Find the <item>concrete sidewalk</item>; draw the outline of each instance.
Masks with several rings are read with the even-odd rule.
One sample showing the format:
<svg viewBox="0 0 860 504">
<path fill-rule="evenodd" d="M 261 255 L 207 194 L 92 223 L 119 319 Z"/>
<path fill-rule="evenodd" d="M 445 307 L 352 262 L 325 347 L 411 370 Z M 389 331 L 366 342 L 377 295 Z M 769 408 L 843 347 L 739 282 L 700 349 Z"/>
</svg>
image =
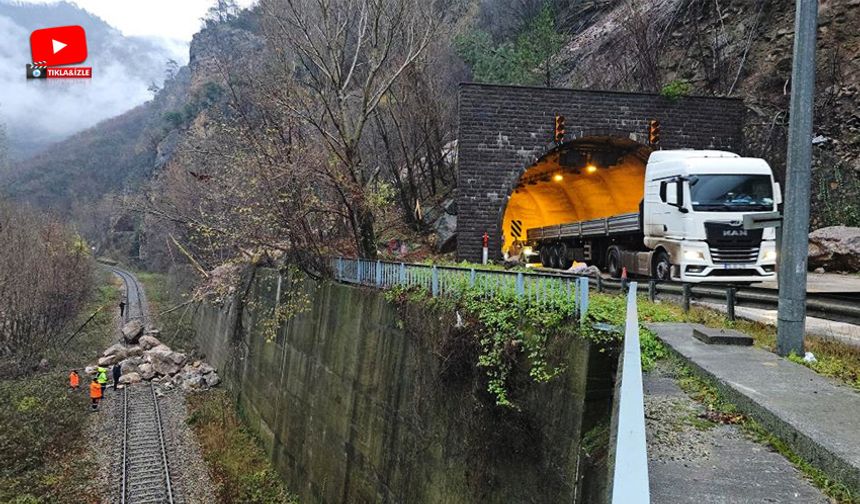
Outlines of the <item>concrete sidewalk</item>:
<svg viewBox="0 0 860 504">
<path fill-rule="evenodd" d="M 742 411 L 789 444 L 793 450 L 805 459 L 854 491 L 860 492 L 860 393 L 821 376 L 806 367 L 793 363 L 770 352 L 758 348 L 706 344 L 692 337 L 693 326 L 689 324 L 649 324 L 649 328 L 668 346 L 687 361 L 694 370 L 712 381 Z"/>
<path fill-rule="evenodd" d="M 651 503 L 656 504 L 764 504 L 775 503 L 826 504 L 831 501 L 809 482 L 805 476 L 780 454 L 766 446 L 749 438 L 738 425 L 712 424 L 700 418 L 706 413 L 706 407 L 688 396 L 678 385 L 677 378 L 679 365 L 675 360 L 665 359 L 657 363 L 655 368 L 644 374 L 645 409 Z"/>
<path fill-rule="evenodd" d="M 838 341 L 855 347 L 860 348 L 860 326 L 847 323 L 811 317 L 806 317 L 806 333 L 817 337 L 821 339 Z M 736 306 L 735 311 L 737 317 L 743 319 L 774 326 L 777 324 L 777 311 L 746 307 Z M 700 306 L 726 313 L 727 309 L 725 305 L 713 303 L 694 301 L 694 304 Z"/>
</svg>

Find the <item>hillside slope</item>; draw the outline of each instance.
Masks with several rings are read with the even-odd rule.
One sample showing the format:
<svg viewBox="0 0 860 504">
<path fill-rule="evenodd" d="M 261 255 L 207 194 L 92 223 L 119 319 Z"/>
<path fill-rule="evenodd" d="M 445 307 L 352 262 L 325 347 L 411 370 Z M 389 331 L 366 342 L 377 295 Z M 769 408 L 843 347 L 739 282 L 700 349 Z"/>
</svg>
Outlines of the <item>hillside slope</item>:
<svg viewBox="0 0 860 504">
<path fill-rule="evenodd" d="M 625 0 L 557 1 L 556 21 L 567 42 L 553 60 L 556 67 L 554 85 L 564 87 L 612 89 L 742 97 L 751 110 L 747 117 L 748 154 L 764 157 L 782 174 L 784 163 L 790 83 L 793 6 L 791 0 L 657 0 L 648 3 Z M 62 211 L 97 201 L 107 194 L 134 190 L 163 166 L 190 129 L 205 127 L 206 109 L 213 101 L 200 98 L 209 83 L 221 81 L 214 55 L 252 64 L 261 44 L 254 14 L 248 12 L 229 23 L 210 23 L 192 41 L 189 66 L 181 70 L 152 101 L 84 132 L 17 166 L 14 176 L 0 181 L 0 189 L 18 199 Z M 860 36 L 855 27 L 860 25 L 860 0 L 830 0 L 821 3 L 818 60 L 818 92 L 816 100 L 813 228 L 834 224 L 860 225 L 860 93 Z M 488 7 L 476 4 L 469 15 L 474 21 L 460 20 L 457 30 L 499 19 L 480 10 Z M 503 36 L 515 29 L 495 30 Z M 438 72 L 455 72 L 441 67 Z"/>
</svg>

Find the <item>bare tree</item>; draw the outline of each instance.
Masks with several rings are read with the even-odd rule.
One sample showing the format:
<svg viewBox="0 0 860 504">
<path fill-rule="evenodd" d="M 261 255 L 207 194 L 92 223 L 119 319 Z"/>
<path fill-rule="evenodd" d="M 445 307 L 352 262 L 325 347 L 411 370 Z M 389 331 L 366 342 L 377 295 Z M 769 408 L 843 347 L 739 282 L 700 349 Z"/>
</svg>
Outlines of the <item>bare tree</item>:
<svg viewBox="0 0 860 504">
<path fill-rule="evenodd" d="M 369 193 L 378 181 L 379 168 L 366 163 L 362 147 L 365 132 L 380 104 L 389 94 L 392 87 L 420 56 L 430 42 L 436 26 L 431 3 L 413 0 L 263 0 L 260 5 L 266 37 L 281 61 L 294 62 L 296 79 L 301 83 L 301 90 L 288 105 L 291 111 L 316 133 L 314 140 L 325 146 L 332 159 L 320 167 L 320 174 L 334 190 L 347 215 L 359 254 L 364 257 L 376 257 L 376 235 Z"/>
<path fill-rule="evenodd" d="M 0 202 L 0 358 L 9 359 L 16 363 L 16 371 L 26 370 L 50 349 L 55 348 L 64 341 L 62 330 L 76 318 L 91 288 L 91 263 L 84 243 L 57 222 L 23 209 Z"/>
</svg>

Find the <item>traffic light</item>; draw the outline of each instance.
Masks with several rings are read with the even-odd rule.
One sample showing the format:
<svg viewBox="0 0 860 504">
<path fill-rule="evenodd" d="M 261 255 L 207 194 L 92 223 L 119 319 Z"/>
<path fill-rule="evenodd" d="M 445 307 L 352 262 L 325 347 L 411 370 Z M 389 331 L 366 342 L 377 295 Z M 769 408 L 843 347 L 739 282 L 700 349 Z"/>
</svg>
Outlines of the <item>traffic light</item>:
<svg viewBox="0 0 860 504">
<path fill-rule="evenodd" d="M 555 116 L 554 139 L 555 143 L 562 143 L 564 139 L 565 131 L 565 120 L 564 116 L 557 115 Z"/>
<path fill-rule="evenodd" d="M 660 125 L 659 121 L 655 120 L 651 120 L 649 123 L 649 132 L 648 130 L 649 145 L 654 146 L 659 145 L 660 141 Z"/>
</svg>

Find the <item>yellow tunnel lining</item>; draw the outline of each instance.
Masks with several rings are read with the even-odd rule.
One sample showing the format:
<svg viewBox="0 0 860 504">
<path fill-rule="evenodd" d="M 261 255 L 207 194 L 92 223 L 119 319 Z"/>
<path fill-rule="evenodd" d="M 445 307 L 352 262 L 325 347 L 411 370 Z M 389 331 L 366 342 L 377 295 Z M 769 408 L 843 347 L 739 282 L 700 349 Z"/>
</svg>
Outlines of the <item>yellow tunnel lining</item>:
<svg viewBox="0 0 860 504">
<path fill-rule="evenodd" d="M 643 197 L 644 189 L 645 163 L 633 153 L 622 158 L 618 164 L 608 167 L 598 167 L 595 172 L 589 173 L 585 169 L 581 173 L 563 172 L 558 162 L 558 156 L 546 156 L 526 170 L 521 177 L 522 181 L 537 173 L 561 174 L 562 180 L 555 180 L 552 176 L 532 184 L 523 184 L 511 194 L 503 218 L 504 237 L 502 251 L 506 252 L 514 241 L 512 233 L 512 220 L 522 220 L 522 231 L 520 240 L 525 241 L 527 229 L 568 222 L 600 218 L 622 213 L 636 212 Z"/>
</svg>

